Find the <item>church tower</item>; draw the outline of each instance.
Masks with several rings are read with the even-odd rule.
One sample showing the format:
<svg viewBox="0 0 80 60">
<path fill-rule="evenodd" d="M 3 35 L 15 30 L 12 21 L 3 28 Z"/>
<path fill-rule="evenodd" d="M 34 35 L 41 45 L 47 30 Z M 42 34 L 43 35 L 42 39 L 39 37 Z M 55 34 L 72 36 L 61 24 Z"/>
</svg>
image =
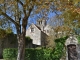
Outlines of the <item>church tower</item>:
<svg viewBox="0 0 80 60">
<path fill-rule="evenodd" d="M 43 32 L 44 30 L 45 25 L 46 27 L 46 20 L 42 19 L 40 19 L 37 21 L 37 25 Z"/>
</svg>

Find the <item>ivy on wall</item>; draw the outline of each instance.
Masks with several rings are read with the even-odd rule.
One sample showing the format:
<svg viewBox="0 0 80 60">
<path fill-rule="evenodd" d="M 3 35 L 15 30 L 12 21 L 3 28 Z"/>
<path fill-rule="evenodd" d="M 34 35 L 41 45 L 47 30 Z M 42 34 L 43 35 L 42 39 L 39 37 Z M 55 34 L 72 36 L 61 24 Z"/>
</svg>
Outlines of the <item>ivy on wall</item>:
<svg viewBox="0 0 80 60">
<path fill-rule="evenodd" d="M 77 36 L 78 42 L 80 45 L 80 36 Z"/>
<path fill-rule="evenodd" d="M 30 43 L 32 43 L 32 39 L 28 36 L 26 36 L 25 39 L 25 43 L 26 45 Z"/>
<path fill-rule="evenodd" d="M 65 56 L 65 51 L 64 46 L 65 48 L 65 42 L 68 37 L 67 35 L 66 37 L 60 38 L 55 40 L 56 46 L 54 51 L 54 55 L 53 53 L 55 59 L 59 60 L 63 55 L 64 54 Z"/>
</svg>

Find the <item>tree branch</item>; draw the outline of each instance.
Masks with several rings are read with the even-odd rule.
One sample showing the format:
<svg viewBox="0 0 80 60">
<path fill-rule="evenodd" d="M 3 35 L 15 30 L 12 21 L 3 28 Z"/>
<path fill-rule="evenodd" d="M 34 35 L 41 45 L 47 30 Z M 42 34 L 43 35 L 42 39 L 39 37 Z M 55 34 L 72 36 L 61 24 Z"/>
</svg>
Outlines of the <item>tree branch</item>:
<svg viewBox="0 0 80 60">
<path fill-rule="evenodd" d="M 33 5 L 31 9 L 30 7 L 28 14 L 24 16 L 22 23 L 22 26 L 25 27 L 27 26 L 28 20 L 29 17 L 33 9 Z"/>
<path fill-rule="evenodd" d="M 20 0 L 19 2 L 23 7 L 23 4 Z"/>
<path fill-rule="evenodd" d="M 32 11 L 34 6 L 31 6 L 33 7 L 28 10 L 29 12 L 30 13 L 26 14 L 26 6 L 19 0 L 19 3 L 22 5 L 24 14 L 25 16 L 29 17 L 31 12 Z"/>
<path fill-rule="evenodd" d="M 3 10 L 0 9 L 1 13 L 1 15 L 5 16 L 7 18 L 16 25 L 19 26 L 19 24 L 18 24 L 10 17 L 5 13 L 1 11 Z"/>
<path fill-rule="evenodd" d="M 18 2 L 22 5 L 23 9 L 23 11 L 26 17 L 26 10 L 24 4 L 19 0 Z"/>
<path fill-rule="evenodd" d="M 32 8 L 30 8 L 27 16 L 29 17 L 34 7 L 33 5 Z"/>
</svg>

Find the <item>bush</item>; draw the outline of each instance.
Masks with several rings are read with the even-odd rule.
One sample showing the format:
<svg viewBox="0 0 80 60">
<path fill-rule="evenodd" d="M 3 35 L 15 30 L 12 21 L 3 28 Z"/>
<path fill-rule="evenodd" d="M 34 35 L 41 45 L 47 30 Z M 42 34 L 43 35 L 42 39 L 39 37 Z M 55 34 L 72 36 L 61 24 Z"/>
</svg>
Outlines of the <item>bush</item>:
<svg viewBox="0 0 80 60">
<path fill-rule="evenodd" d="M 51 56 L 51 54 L 52 50 L 48 49 L 26 49 L 25 56 L 25 60 L 27 59 L 28 60 L 52 60 L 50 56 Z M 10 49 L 4 49 L 3 54 L 3 58 L 6 60 L 16 60 L 17 56 L 17 49 L 12 48 L 14 49 L 8 48 Z"/>
<path fill-rule="evenodd" d="M 80 36 L 77 36 L 78 42 L 80 45 Z"/>
<path fill-rule="evenodd" d="M 54 52 L 56 51 L 49 49 L 48 49 L 26 49 L 25 56 L 25 60 L 55 60 L 53 59 L 58 60 L 61 58 Z M 17 56 L 17 49 L 13 49 L 9 48 L 10 49 L 4 49 L 3 54 L 3 58 L 6 60 L 16 60 Z M 60 55 L 60 54 L 59 53 L 59 55 Z"/>
<path fill-rule="evenodd" d="M 3 58 L 6 60 L 15 60 L 17 57 L 17 49 L 11 48 L 7 48 L 9 49 L 4 49 L 3 54 Z"/>
<path fill-rule="evenodd" d="M 25 56 L 25 60 L 61 60 L 59 59 L 63 56 L 64 50 L 63 51 L 64 48 L 64 43 L 67 38 L 68 37 L 63 37 L 65 38 L 60 38 L 55 40 L 56 46 L 54 49 L 26 49 Z M 17 49 L 13 49 L 9 48 L 10 49 L 4 49 L 3 54 L 3 58 L 6 60 L 16 60 L 17 56 Z"/>
<path fill-rule="evenodd" d="M 56 46 L 54 50 L 54 58 L 58 60 L 60 60 L 61 57 L 66 55 L 64 54 L 66 53 L 64 48 L 66 39 L 69 37 L 67 35 L 66 37 L 60 38 L 55 40 Z"/>
<path fill-rule="evenodd" d="M 32 39 L 28 36 L 26 36 L 25 39 L 25 43 L 26 45 L 30 43 L 32 43 Z"/>
</svg>

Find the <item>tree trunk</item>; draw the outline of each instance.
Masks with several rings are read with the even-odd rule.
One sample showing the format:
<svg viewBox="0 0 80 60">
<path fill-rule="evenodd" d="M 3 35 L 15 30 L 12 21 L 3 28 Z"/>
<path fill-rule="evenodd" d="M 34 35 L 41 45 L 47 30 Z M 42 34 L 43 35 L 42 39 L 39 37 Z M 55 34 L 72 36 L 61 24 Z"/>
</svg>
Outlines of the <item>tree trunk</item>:
<svg viewBox="0 0 80 60">
<path fill-rule="evenodd" d="M 18 51 L 17 60 L 25 60 L 25 38 L 26 32 L 27 20 L 26 19 L 28 18 L 24 17 L 22 23 L 22 29 L 21 26 L 18 28 L 17 29 L 17 33 L 18 45 Z M 22 31 L 21 32 L 21 30 L 22 30 Z"/>
<path fill-rule="evenodd" d="M 18 51 L 17 60 L 24 60 L 25 54 L 25 37 L 22 33 L 19 37 L 18 42 Z"/>
<path fill-rule="evenodd" d="M 17 60 L 24 60 L 25 56 L 25 36 L 26 30 L 26 26 L 24 27 L 22 27 L 22 33 L 20 28 L 17 28 L 17 33 L 18 45 L 18 51 Z"/>
</svg>

